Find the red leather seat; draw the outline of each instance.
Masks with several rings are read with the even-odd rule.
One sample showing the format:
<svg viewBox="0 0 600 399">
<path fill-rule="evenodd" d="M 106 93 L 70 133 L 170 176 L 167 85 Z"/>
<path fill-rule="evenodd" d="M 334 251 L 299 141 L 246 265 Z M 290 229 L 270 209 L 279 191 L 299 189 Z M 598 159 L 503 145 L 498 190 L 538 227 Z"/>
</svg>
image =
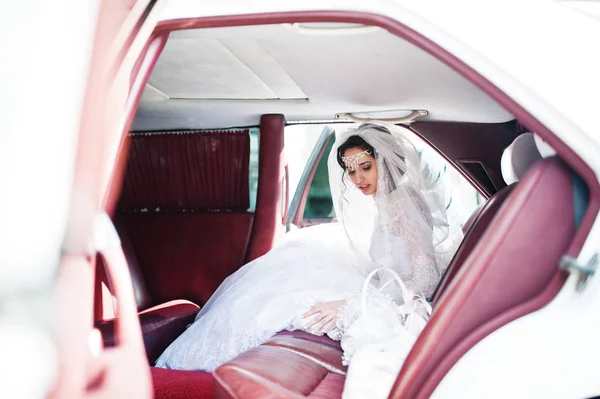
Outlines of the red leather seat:
<svg viewBox="0 0 600 399">
<path fill-rule="evenodd" d="M 480 240 L 489 225 L 504 202 L 513 190 L 518 182 L 535 163 L 543 158 L 537 148 L 533 133 L 523 133 L 516 138 L 503 152 L 501 160 L 501 167 L 503 178 L 508 185 L 500 190 L 473 213 L 463 226 L 464 238 L 432 296 L 432 303 L 435 308 L 439 299 L 458 273 L 475 246 Z"/>
<path fill-rule="evenodd" d="M 286 336 L 290 336 L 298 339 L 302 339 L 308 341 L 324 345 L 336 349 L 341 350 L 340 342 L 331 339 L 325 335 L 319 336 L 302 331 L 282 331 L 276 334 L 277 337 Z"/>
<path fill-rule="evenodd" d="M 341 349 L 321 342 L 316 342 L 305 333 L 295 332 L 295 335 L 278 335 L 265 343 L 244 353 L 217 369 L 213 374 L 214 380 L 215 398 L 311 398 L 320 399 L 341 397 L 347 368 L 341 364 L 342 353 Z"/>
<path fill-rule="evenodd" d="M 440 297 L 451 283 L 464 264 L 467 258 L 479 241 L 502 205 L 516 187 L 516 182 L 502 189 L 495 194 L 478 209 L 472 214 L 463 227 L 464 233 L 464 237 L 458 249 L 443 275 L 431 298 L 432 304 L 435 307 Z"/>
<path fill-rule="evenodd" d="M 175 300 L 148 309 L 139 313 L 139 318 L 142 330 L 146 352 L 150 364 L 153 364 L 158 357 L 186 328 L 190 324 L 194 321 L 195 317 L 199 310 L 198 306 L 190 302 L 182 300 Z M 104 320 L 96 321 L 95 327 L 99 329 L 102 334 L 105 347 L 115 346 L 115 319 Z"/>
<path fill-rule="evenodd" d="M 503 206 L 450 285 L 439 299 L 431 319 L 418 339 L 406 360 L 389 398 L 426 398 L 431 395 L 441 380 L 459 359 L 479 341 L 500 327 L 518 318 L 541 308 L 554 298 L 563 285 L 567 275 L 557 265 L 573 239 L 576 228 L 574 205 L 574 193 L 576 189 L 571 171 L 558 158 L 543 160 L 534 165 L 514 190 L 508 202 Z"/>
<path fill-rule="evenodd" d="M 187 300 L 175 300 L 158 304 L 154 303 L 149 293 L 142 275 L 133 246 L 132 246 L 127 233 L 116 220 L 115 225 L 119 234 L 124 253 L 128 262 L 132 279 L 135 297 L 138 305 L 139 315 L 144 341 L 149 362 L 153 364 L 156 359 L 172 341 L 176 339 L 194 319 L 199 310 L 199 306 Z M 102 262 L 98 262 L 97 267 L 96 306 L 111 304 L 112 298 L 105 296 L 111 296 L 109 280 Z M 111 318 L 100 317 L 98 309 L 95 324 L 102 334 L 105 346 L 109 347 L 115 345 L 115 320 Z M 108 289 L 102 292 L 102 281 L 106 283 Z M 102 309 L 108 311 L 103 313 L 111 314 L 111 309 Z"/>
</svg>

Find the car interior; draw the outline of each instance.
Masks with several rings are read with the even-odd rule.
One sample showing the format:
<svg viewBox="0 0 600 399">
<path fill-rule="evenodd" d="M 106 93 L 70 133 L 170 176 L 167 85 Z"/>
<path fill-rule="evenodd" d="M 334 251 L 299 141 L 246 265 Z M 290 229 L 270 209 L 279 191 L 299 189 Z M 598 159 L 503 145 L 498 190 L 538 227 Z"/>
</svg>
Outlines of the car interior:
<svg viewBox="0 0 600 399">
<path fill-rule="evenodd" d="M 563 256 L 578 247 L 590 202 L 589 184 L 576 172 L 565 151 L 557 146 L 558 155 L 542 154 L 536 145 L 535 127 L 510 112 L 472 80 L 419 45 L 376 23 L 320 19 L 316 22 L 284 17 L 272 20 L 207 23 L 201 20 L 159 25 L 154 37 L 167 38 L 145 86 L 121 156 L 124 163 L 122 183 L 110 187 L 117 199 L 111 218 L 118 232 L 130 271 L 156 398 L 241 398 L 246 397 L 341 398 L 346 370 L 339 342 L 299 331 L 279 333 L 269 341 L 229 361 L 212 373 L 153 368 L 156 359 L 186 328 L 225 278 L 274 247 L 291 223 L 299 228 L 329 220 L 305 215 L 312 181 L 321 177 L 335 128 L 373 118 L 400 124 L 440 155 L 484 200 L 463 224 L 464 238 L 432 297 L 433 315 L 406 360 L 389 397 L 429 398 L 445 375 L 470 348 L 503 325 L 545 306 L 559 293 L 568 274 L 557 266 Z M 287 158 L 295 149 L 286 145 L 283 134 L 287 126 L 325 124 L 332 130 L 315 148 L 296 192 L 290 192 Z M 103 259 L 98 257 L 95 277 L 94 324 L 101 331 L 105 347 L 115 346 L 115 300 Z"/>
</svg>

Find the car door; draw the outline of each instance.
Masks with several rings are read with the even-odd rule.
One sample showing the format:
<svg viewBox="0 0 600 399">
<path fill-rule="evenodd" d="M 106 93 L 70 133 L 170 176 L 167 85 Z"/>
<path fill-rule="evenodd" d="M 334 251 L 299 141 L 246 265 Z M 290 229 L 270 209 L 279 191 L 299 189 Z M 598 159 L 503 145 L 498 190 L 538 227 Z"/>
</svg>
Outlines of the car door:
<svg viewBox="0 0 600 399">
<path fill-rule="evenodd" d="M 81 119 L 68 224 L 57 274 L 55 299 L 56 345 L 59 361 L 57 380 L 50 397 L 152 397 L 152 387 L 129 272 L 116 231 L 107 214 L 111 205 L 108 189 L 111 185 L 124 135 L 129 129 L 141 93 L 143 76 L 161 51 L 160 37 L 150 37 L 158 20 L 163 1 L 151 0 L 107 0 L 99 3 L 97 25 Z M 118 311 L 117 346 L 113 348 L 102 348 L 100 333 L 92 327 L 93 297 L 96 253 L 103 257 L 110 275 Z"/>
</svg>

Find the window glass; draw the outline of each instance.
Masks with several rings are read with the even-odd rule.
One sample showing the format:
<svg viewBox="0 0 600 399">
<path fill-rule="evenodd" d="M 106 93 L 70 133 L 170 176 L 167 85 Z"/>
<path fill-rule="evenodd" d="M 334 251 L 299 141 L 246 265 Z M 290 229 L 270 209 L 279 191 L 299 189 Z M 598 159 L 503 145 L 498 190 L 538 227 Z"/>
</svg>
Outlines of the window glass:
<svg viewBox="0 0 600 399">
<path fill-rule="evenodd" d="M 288 166 L 290 196 L 289 201 L 291 202 L 296 191 L 301 178 L 311 154 L 325 126 L 323 125 L 291 125 L 285 127 L 284 134 L 285 155 Z"/>
<path fill-rule="evenodd" d="M 322 157 L 319 162 L 309 189 L 303 217 L 306 219 L 331 219 L 335 217 L 329 184 L 328 165 L 327 166 L 329 154 L 334 143 L 334 138 L 329 140 Z"/>
<path fill-rule="evenodd" d="M 449 224 L 457 228 L 461 228 L 466 221 L 479 205 L 486 201 L 485 199 L 454 166 L 429 145 L 417 136 L 413 134 L 408 137 L 418 150 L 421 160 L 429 164 L 433 170 L 437 170 L 439 177 L 442 181 L 445 187 L 446 201 L 446 210 Z"/>
<path fill-rule="evenodd" d="M 289 180 L 289 201 L 291 202 L 296 191 L 298 184 L 311 153 L 313 150 L 317 141 L 325 126 L 323 125 L 291 125 L 285 127 L 284 134 L 285 155 L 288 166 Z M 249 171 L 250 205 L 249 211 L 253 213 L 256 209 L 256 204 L 258 183 L 259 143 L 259 128 L 250 128 L 250 143 L 251 149 Z"/>
</svg>

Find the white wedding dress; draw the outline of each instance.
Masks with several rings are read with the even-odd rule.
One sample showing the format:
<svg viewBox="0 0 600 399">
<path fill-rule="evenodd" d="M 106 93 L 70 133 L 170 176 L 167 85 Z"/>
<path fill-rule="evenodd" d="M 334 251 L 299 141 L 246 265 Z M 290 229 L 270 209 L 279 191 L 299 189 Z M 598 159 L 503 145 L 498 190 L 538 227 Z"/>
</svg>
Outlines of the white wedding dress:
<svg viewBox="0 0 600 399">
<path fill-rule="evenodd" d="M 304 329 L 303 314 L 317 303 L 349 298 L 361 288 L 364 277 L 357 259 L 348 245 L 343 229 L 335 223 L 302 229 L 289 234 L 281 244 L 262 257 L 246 265 L 225 280 L 198 314 L 194 323 L 176 340 L 172 343 L 156 362 L 157 367 L 177 369 L 211 371 L 239 354 L 264 342 L 280 331 Z"/>
<path fill-rule="evenodd" d="M 336 146 L 332 150 L 329 161 L 330 184 L 338 223 L 315 226 L 288 233 L 283 241 L 268 253 L 244 266 L 225 280 L 198 314 L 194 323 L 166 349 L 156 362 L 157 367 L 176 369 L 211 371 L 245 351 L 262 344 L 278 332 L 285 330 L 305 330 L 306 322 L 301 316 L 313 306 L 321 302 L 346 300 L 347 304 L 340 309 L 336 327 L 327 335 L 339 341 L 361 311 L 356 305 L 365 278 L 371 271 L 381 268 L 392 269 L 412 292 L 425 298 L 431 295 L 455 248 L 447 247 L 441 251 L 438 245 L 448 237 L 443 198 L 427 180 L 430 173 L 423 169 L 415 148 L 393 127 L 385 130 L 369 128 L 353 130 L 351 134 L 360 135 L 376 149 L 378 170 L 377 194 L 373 197 L 364 196 L 348 181 L 343 181 L 342 168 L 335 162 Z M 386 273 L 372 282 L 375 287 L 389 286 L 389 290 L 373 294 L 372 304 L 397 300 L 397 294 Z M 345 142 L 349 133 L 336 137 L 336 145 Z"/>
</svg>

